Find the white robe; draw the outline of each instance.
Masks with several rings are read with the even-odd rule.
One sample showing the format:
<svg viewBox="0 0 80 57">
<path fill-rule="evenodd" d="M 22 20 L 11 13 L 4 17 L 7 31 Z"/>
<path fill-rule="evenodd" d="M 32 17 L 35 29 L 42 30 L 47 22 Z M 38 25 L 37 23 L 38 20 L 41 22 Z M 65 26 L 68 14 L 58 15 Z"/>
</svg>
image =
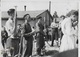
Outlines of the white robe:
<svg viewBox="0 0 80 57">
<path fill-rule="evenodd" d="M 9 37 L 10 35 L 10 38 L 13 38 L 13 34 L 14 28 L 14 22 L 10 19 L 12 18 L 9 18 L 5 25 L 5 28 L 8 34 Z"/>
<path fill-rule="evenodd" d="M 64 35 L 63 36 L 61 42 L 60 50 L 59 51 L 61 52 L 69 50 L 76 48 L 76 41 L 77 37 L 74 35 L 77 35 L 76 29 L 75 31 L 74 28 L 72 26 L 71 19 L 69 18 L 67 18 L 63 20 L 61 24 L 62 31 Z"/>
</svg>

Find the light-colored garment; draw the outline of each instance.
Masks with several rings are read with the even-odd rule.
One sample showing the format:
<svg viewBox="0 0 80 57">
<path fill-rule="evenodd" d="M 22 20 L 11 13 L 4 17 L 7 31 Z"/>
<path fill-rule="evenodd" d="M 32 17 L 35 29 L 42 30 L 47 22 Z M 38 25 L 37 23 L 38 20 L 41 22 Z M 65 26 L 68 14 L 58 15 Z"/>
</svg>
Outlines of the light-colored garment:
<svg viewBox="0 0 80 57">
<path fill-rule="evenodd" d="M 62 19 L 59 23 L 59 27 L 57 28 L 61 28 L 61 24 L 63 20 Z"/>
<path fill-rule="evenodd" d="M 5 25 L 5 28 L 8 34 L 9 37 L 10 35 L 10 38 L 13 38 L 13 34 L 14 28 L 14 22 L 10 19 L 12 18 L 9 18 Z"/>
<path fill-rule="evenodd" d="M 57 26 L 59 25 L 54 22 L 52 22 L 50 26 L 52 28 L 54 28 L 59 27 Z"/>
<path fill-rule="evenodd" d="M 75 36 L 77 32 L 74 31 L 78 31 L 72 27 L 72 25 L 71 18 L 67 18 L 63 20 L 61 24 L 62 31 L 64 35 L 63 36 L 61 41 L 60 52 L 61 52 L 69 50 L 76 48 L 76 44 L 75 46 L 76 42 L 77 37 Z"/>
</svg>

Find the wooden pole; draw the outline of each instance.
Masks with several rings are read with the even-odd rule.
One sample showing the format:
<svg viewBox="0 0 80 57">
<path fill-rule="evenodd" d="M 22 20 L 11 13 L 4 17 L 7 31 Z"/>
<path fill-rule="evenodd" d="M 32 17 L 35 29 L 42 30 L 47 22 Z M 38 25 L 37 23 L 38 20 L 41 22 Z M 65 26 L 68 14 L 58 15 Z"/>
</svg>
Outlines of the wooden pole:
<svg viewBox="0 0 80 57">
<path fill-rule="evenodd" d="M 49 1 L 49 12 L 51 12 L 51 1 Z M 49 27 L 50 25 L 50 14 L 49 16 Z"/>
<path fill-rule="evenodd" d="M 15 6 L 15 11 L 14 22 L 14 38 L 16 36 L 17 30 L 17 6 Z"/>
<path fill-rule="evenodd" d="M 51 1 L 49 1 L 49 12 L 51 12 Z"/>
</svg>

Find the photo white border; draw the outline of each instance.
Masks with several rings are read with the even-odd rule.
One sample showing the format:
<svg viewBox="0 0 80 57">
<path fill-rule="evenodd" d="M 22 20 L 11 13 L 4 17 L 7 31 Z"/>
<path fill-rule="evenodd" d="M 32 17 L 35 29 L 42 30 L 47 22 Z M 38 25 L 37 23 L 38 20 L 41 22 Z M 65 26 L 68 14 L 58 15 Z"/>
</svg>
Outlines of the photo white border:
<svg viewBox="0 0 80 57">
<path fill-rule="evenodd" d="M 79 19 L 78 28 L 78 39 L 79 41 L 78 44 L 79 42 L 78 47 L 78 57 L 80 57 L 80 14 L 79 15 Z M 0 33 L 1 31 L 1 0 L 0 2 Z M 1 54 L 1 48 L 2 50 L 1 45 L 1 32 L 0 34 L 0 57 L 2 57 Z M 80 0 L 78 4 L 79 10 L 79 12 L 80 13 Z M 70 0 L 70 2 L 71 2 L 71 1 Z M 78 2 L 78 1 L 77 0 L 77 2 Z"/>
<path fill-rule="evenodd" d="M 79 18 L 78 22 L 79 20 L 78 27 L 78 57 L 80 57 L 80 0 L 79 2 Z"/>
</svg>

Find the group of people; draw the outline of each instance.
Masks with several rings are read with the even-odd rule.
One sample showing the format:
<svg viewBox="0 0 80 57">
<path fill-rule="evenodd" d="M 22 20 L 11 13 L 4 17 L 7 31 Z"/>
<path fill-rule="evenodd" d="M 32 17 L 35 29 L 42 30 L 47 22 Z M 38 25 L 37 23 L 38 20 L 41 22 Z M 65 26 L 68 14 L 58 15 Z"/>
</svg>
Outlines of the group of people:
<svg viewBox="0 0 80 57">
<path fill-rule="evenodd" d="M 25 20 L 23 24 L 19 24 L 17 30 L 16 27 L 14 24 L 15 24 L 14 20 L 15 14 L 15 9 L 9 9 L 9 11 L 7 12 L 9 16 L 9 18 L 5 25 L 5 26 L 1 33 L 2 35 L 1 34 L 2 38 L 2 44 L 4 48 L 10 50 L 10 52 L 8 52 L 8 55 L 12 56 L 14 52 L 14 45 L 12 44 L 15 44 L 13 40 L 17 38 L 21 39 L 19 41 L 20 45 L 19 43 L 19 50 L 18 54 L 20 51 L 20 56 L 23 57 L 28 57 L 32 56 L 33 41 L 34 37 L 33 39 L 33 35 L 36 35 L 36 42 L 37 40 L 36 44 L 37 50 L 36 48 L 37 55 L 41 56 L 41 51 L 45 45 L 45 39 L 44 39 L 46 36 L 44 32 L 44 26 L 41 21 L 42 21 L 42 17 L 39 17 L 37 23 L 36 22 L 36 27 L 34 30 L 31 26 L 29 22 L 30 22 L 30 18 L 31 18 L 29 14 L 25 14 L 23 17 L 24 21 Z M 78 37 L 77 31 L 78 23 L 78 13 L 76 10 L 70 17 L 66 18 L 60 17 L 64 19 L 60 22 L 59 33 L 60 31 L 60 39 L 61 37 L 60 41 L 61 39 L 60 52 L 62 52 L 68 50 L 70 50 L 78 47 L 76 46 L 78 45 L 76 45 Z M 56 27 L 58 27 L 55 22 L 55 19 L 54 19 L 50 26 L 52 34 L 51 33 L 51 37 L 52 43 L 51 41 L 51 46 L 53 46 L 55 38 L 56 37 L 58 41 L 58 34 L 57 36 L 58 32 L 57 34 L 58 28 Z M 14 33 L 15 29 L 16 29 L 17 33 Z M 13 35 L 15 34 L 18 36 Z M 25 45 L 24 43 L 25 41 Z"/>
<path fill-rule="evenodd" d="M 58 26 L 55 22 L 55 18 L 51 24 L 52 32 L 51 40 L 52 39 L 51 45 L 52 47 L 55 39 L 58 40 L 59 39 L 61 43 L 60 44 L 60 48 L 59 52 L 61 52 L 69 50 L 74 49 L 78 47 L 78 11 L 73 12 L 70 16 L 70 17 L 65 16 L 67 17 L 63 16 L 61 16 L 62 20 L 58 23 L 60 24 Z"/>
<path fill-rule="evenodd" d="M 78 39 L 78 11 L 76 11 L 72 13 L 71 16 L 64 19 L 61 24 L 61 28 L 64 35 L 63 36 L 61 42 L 60 48 L 60 52 L 62 52 L 68 50 L 74 49 L 78 47 L 77 45 Z"/>
<path fill-rule="evenodd" d="M 15 28 L 16 28 L 14 20 L 15 14 L 15 9 L 9 9 L 9 11 L 7 12 L 9 16 L 9 18 L 5 25 L 5 28 L 4 26 L 7 35 L 5 35 L 5 37 L 4 36 L 3 32 L 4 33 L 3 31 L 5 30 L 2 30 L 2 38 L 3 40 L 2 40 L 2 44 L 5 49 L 10 50 L 8 53 L 8 56 L 12 56 L 14 55 L 12 54 L 17 55 L 13 53 L 17 53 L 13 51 L 15 50 L 15 49 L 14 45 L 15 47 L 18 41 L 16 42 L 15 43 L 15 39 L 18 39 L 16 38 L 20 39 L 19 43 L 20 43 L 18 47 L 19 47 L 19 53 L 21 53 L 17 56 L 21 55 L 19 56 L 24 57 L 28 57 L 32 56 L 33 41 L 33 36 L 35 33 L 37 42 L 36 44 L 37 48 L 36 52 L 37 50 L 37 55 L 41 55 L 41 50 L 44 46 L 45 44 L 44 40 L 44 36 L 45 36 L 43 31 L 44 27 L 41 22 L 42 17 L 37 18 L 39 19 L 37 23 L 36 24 L 36 30 L 33 29 L 33 26 L 32 28 L 30 24 L 29 21 L 30 23 L 30 18 L 31 18 L 29 14 L 25 14 L 23 17 L 24 21 L 24 23 L 20 25 L 21 24 L 18 25 L 16 31 L 18 32 L 14 33 L 15 32 Z M 5 39 L 6 42 L 3 41 L 6 36 L 6 41 Z M 4 42 L 5 44 L 6 45 L 3 44 Z"/>
</svg>

